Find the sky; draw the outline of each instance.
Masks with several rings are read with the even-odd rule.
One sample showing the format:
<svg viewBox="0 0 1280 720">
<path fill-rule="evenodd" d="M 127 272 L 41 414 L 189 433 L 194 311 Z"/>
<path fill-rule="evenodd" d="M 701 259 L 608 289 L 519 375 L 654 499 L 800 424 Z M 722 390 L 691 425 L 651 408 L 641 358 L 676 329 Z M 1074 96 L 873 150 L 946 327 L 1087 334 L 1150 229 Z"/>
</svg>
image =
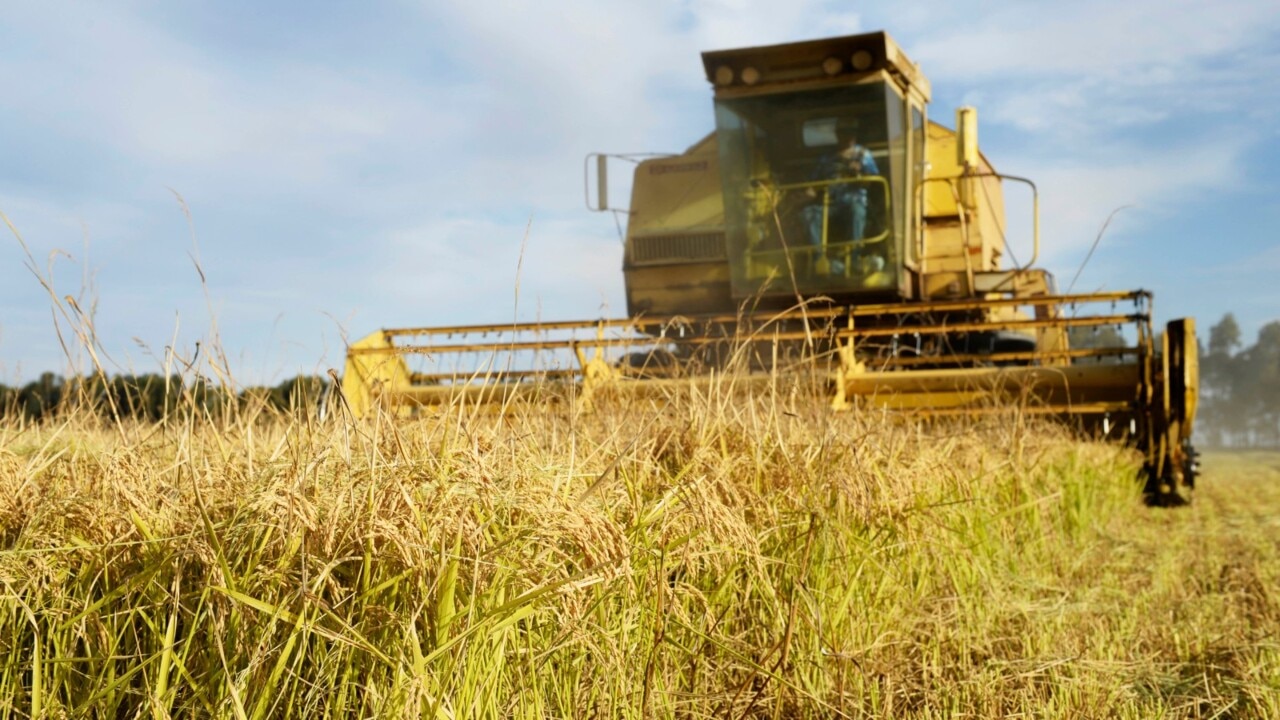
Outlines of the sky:
<svg viewBox="0 0 1280 720">
<path fill-rule="evenodd" d="M 1235 313 L 1247 342 L 1280 315 L 1280 8 L 1273 0 L 1012 2 L 861 2 L 721 0 L 495 0 L 479 3 L 398 0 L 358 3 L 228 1 L 4 2 L 0 46 L 0 210 L 13 225 L 0 238 L 0 383 L 15 385 L 45 372 L 83 371 L 87 359 L 32 264 L 68 313 L 90 317 L 100 361 L 109 373 L 161 372 L 169 349 L 189 361 L 203 347 L 220 347 L 237 382 L 259 384 L 342 367 L 345 344 L 383 327 L 622 316 L 625 309 L 617 217 L 586 210 L 583 171 L 587 153 L 681 152 L 712 130 L 711 89 L 702 74 L 699 52 L 886 29 L 933 82 L 931 118 L 950 125 L 960 104 L 978 107 L 982 151 L 1000 172 L 1033 178 L 1041 190 L 1042 264 L 1077 291 L 1147 288 L 1155 291 L 1157 320 L 1195 315 L 1203 338 L 1225 312 Z M 626 206 L 626 165 L 611 166 L 611 201 Z M 1114 212 L 1090 262 L 1080 264 Z"/>
</svg>

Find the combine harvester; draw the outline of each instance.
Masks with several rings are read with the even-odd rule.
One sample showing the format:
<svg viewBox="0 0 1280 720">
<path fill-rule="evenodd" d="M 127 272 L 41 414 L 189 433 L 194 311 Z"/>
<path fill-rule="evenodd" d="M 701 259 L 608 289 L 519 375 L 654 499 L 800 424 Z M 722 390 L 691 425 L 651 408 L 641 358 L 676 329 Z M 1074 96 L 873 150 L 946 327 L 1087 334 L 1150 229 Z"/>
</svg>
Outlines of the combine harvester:
<svg viewBox="0 0 1280 720">
<path fill-rule="evenodd" d="M 961 108 L 954 131 L 928 120 L 929 82 L 886 33 L 703 53 L 706 76 L 714 89 L 715 131 L 680 155 L 646 158 L 635 166 L 623 264 L 628 308 L 627 319 L 380 330 L 350 346 L 342 391 L 357 416 L 380 409 L 403 416 L 463 404 L 569 401 L 583 408 L 607 394 L 670 396 L 673 390 L 729 384 L 736 388 L 777 387 L 780 378 L 810 380 L 836 409 L 887 408 L 928 416 L 1018 412 L 1054 414 L 1092 434 L 1132 443 L 1145 455 L 1146 492 L 1155 503 L 1177 503 L 1188 497 L 1198 469 L 1190 439 L 1199 388 L 1194 320 L 1180 319 L 1153 333 L 1151 293 L 1143 291 L 1058 295 L 1052 275 L 1034 266 L 1039 250 L 1038 196 L 1031 181 L 997 173 L 977 148 L 975 110 Z M 1031 254 L 1020 263 L 1006 237 L 1003 183 L 1025 184 L 1032 203 Z M 607 155 L 588 157 L 597 177 L 596 210 L 607 210 Z M 1107 336 L 1109 343 L 1074 341 Z"/>
</svg>

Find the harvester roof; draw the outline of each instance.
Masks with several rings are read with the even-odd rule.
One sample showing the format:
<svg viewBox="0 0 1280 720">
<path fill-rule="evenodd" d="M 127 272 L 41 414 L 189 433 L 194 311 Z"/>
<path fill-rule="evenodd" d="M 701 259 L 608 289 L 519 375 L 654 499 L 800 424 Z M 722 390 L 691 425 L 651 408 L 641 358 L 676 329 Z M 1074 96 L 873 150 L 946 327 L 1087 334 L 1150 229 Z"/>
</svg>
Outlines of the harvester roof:
<svg viewBox="0 0 1280 720">
<path fill-rule="evenodd" d="M 764 90 L 777 90 L 779 86 L 797 83 L 838 82 L 877 71 L 886 71 L 905 85 L 912 87 L 927 101 L 930 95 L 930 85 L 918 66 L 910 60 L 888 33 L 882 31 L 870 33 L 774 45 L 703 52 L 702 57 L 707 79 L 715 87 L 717 96 Z"/>
</svg>

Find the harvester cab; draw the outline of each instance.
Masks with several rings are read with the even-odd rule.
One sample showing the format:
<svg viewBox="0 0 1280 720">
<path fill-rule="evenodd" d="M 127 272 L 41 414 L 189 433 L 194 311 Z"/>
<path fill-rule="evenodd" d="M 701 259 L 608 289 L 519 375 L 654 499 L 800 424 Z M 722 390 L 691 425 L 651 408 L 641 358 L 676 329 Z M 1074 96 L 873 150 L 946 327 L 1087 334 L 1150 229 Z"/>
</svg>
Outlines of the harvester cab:
<svg viewBox="0 0 1280 720">
<path fill-rule="evenodd" d="M 886 303 L 943 298 L 977 297 L 994 292 L 1051 291 L 1051 277 L 1031 268 L 1039 238 L 1033 225 L 1031 257 L 1016 273 L 1001 268 L 1007 249 L 1002 179 L 1025 180 L 999 176 L 977 151 L 976 112 L 969 107 L 958 113 L 959 134 L 927 120 L 930 83 L 885 32 L 773 46 L 703 53 L 704 70 L 714 89 L 716 131 L 681 155 L 640 162 L 633 185 L 624 264 L 629 314 L 732 313 L 748 299 L 754 306 L 782 310 L 802 298 L 824 296 L 837 303 Z"/>
<path fill-rule="evenodd" d="M 923 157 L 913 157 L 911 117 L 916 119 L 915 134 L 920 136 L 927 86 L 905 59 L 892 53 L 888 36 L 882 35 L 704 54 L 707 75 L 716 88 L 715 113 L 732 295 L 736 298 L 778 296 L 789 303 L 797 292 L 854 301 L 904 299 L 913 296 L 907 265 L 913 202 L 908 189 L 922 172 Z"/>
<path fill-rule="evenodd" d="M 664 396 L 735 372 L 735 388 L 776 388 L 779 374 L 816 376 L 834 409 L 889 408 L 924 416 L 1019 412 L 1053 414 L 1091 433 L 1130 442 L 1145 454 L 1148 495 L 1162 502 L 1179 498 L 1194 484 L 1195 464 L 1190 442 L 1198 383 L 1193 320 L 1175 320 L 1159 335 L 1152 330 L 1151 294 L 1142 290 L 1061 296 L 1049 272 L 1033 267 L 1039 250 L 1038 194 L 1029 180 L 999 174 L 978 150 L 976 110 L 960 109 L 954 131 L 928 119 L 929 82 L 885 32 L 707 53 L 701 59 L 714 96 L 715 130 L 679 155 L 649 157 L 635 165 L 622 262 L 628 318 L 382 330 L 350 346 L 343 393 L 357 416 L 382 408 L 400 415 L 459 405 L 566 401 L 587 409 L 602 392 Z M 1010 243 L 1002 192 L 1006 181 L 1028 185 L 1032 206 L 1028 240 Z M 597 155 L 597 209 L 606 209 L 608 156 Z M 1079 340 L 1101 328 L 1118 341 L 1100 346 Z"/>
</svg>

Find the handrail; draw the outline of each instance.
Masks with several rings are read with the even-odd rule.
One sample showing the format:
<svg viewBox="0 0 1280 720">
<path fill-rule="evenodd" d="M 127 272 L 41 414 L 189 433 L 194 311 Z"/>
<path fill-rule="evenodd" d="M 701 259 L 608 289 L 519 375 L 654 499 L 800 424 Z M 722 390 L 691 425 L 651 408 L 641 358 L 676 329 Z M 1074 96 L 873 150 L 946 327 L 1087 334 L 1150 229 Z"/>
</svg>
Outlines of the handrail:
<svg viewBox="0 0 1280 720">
<path fill-rule="evenodd" d="M 888 187 L 888 180 L 880 175 L 865 175 L 853 177 L 843 177 L 824 180 L 808 181 L 797 183 L 779 184 L 775 187 L 779 190 L 786 191 L 800 189 L 807 189 L 828 188 L 835 185 L 879 184 L 884 186 L 886 191 L 886 198 L 889 198 Z"/>
<path fill-rule="evenodd" d="M 832 249 L 836 250 L 862 248 L 885 242 L 890 237 L 892 229 L 892 194 L 887 178 L 880 175 L 867 175 L 854 177 L 843 177 L 821 180 L 782 184 L 773 186 L 779 191 L 784 192 L 798 190 L 810 191 L 822 188 L 822 230 L 821 243 L 817 245 L 808 244 L 760 250 L 747 249 L 748 258 L 765 258 L 772 256 L 812 255 Z M 858 186 L 882 186 L 883 192 L 886 222 L 882 231 L 874 237 L 830 243 L 828 236 L 831 190 L 834 186 Z M 854 187 L 866 191 L 868 187 Z"/>
<path fill-rule="evenodd" d="M 921 194 L 925 185 L 931 182 L 945 182 L 952 185 L 955 181 L 973 178 L 992 177 L 1002 180 L 1010 180 L 1028 185 L 1032 189 L 1033 231 L 1033 254 L 1028 261 L 1017 268 L 1018 272 L 1026 271 L 1034 266 L 1040 252 L 1040 224 L 1038 188 L 1032 180 L 1024 177 L 992 172 L 972 173 L 941 177 L 923 178 L 917 186 L 917 193 Z M 920 259 L 925 256 L 923 244 L 923 229 L 921 229 L 921 240 L 918 252 Z M 1012 254 L 1006 235 L 1002 240 L 1007 250 Z M 923 196 L 918 194 L 918 200 L 923 203 Z"/>
</svg>

